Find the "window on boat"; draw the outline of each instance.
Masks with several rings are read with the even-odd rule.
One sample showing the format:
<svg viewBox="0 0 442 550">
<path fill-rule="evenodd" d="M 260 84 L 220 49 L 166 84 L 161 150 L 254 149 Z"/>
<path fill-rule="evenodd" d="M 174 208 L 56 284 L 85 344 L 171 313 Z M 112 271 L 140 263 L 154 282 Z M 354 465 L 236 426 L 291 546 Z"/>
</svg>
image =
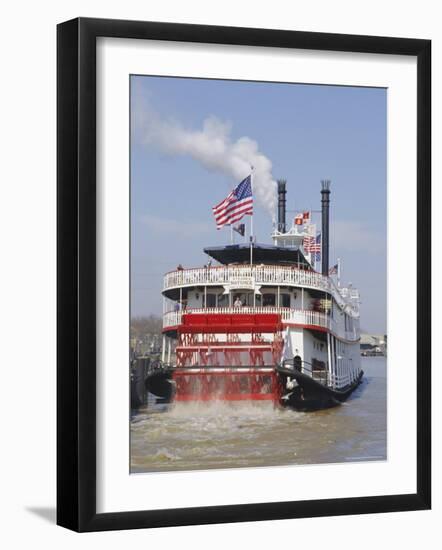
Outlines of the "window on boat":
<svg viewBox="0 0 442 550">
<path fill-rule="evenodd" d="M 219 294 L 218 297 L 217 303 L 218 307 L 229 307 L 229 299 L 228 295 L 224 294 Z"/>
<path fill-rule="evenodd" d="M 352 331 L 353 329 L 353 327 L 352 318 L 350 317 L 346 314 L 344 314 L 345 326 L 345 330 L 348 331 Z"/>
<path fill-rule="evenodd" d="M 269 306 L 275 306 L 276 304 L 276 298 L 275 294 L 263 294 L 263 305 L 264 307 Z"/>
<path fill-rule="evenodd" d="M 258 306 L 258 308 L 261 304 L 261 296 L 259 295 L 255 295 L 255 297 L 253 292 L 250 292 L 242 294 L 240 296 L 243 306 L 250 306 L 248 307 Z"/>
<path fill-rule="evenodd" d="M 284 293 L 280 295 L 280 306 L 285 308 L 289 308 L 290 306 L 290 294 L 289 294 Z"/>
<path fill-rule="evenodd" d="M 244 293 L 233 294 L 232 299 L 234 304 L 238 298 L 240 300 L 242 305 L 247 307 L 260 306 L 261 304 L 261 295 L 260 297 L 258 293 L 254 296 L 253 297 L 253 292 L 242 292 Z"/>
<path fill-rule="evenodd" d="M 203 295 L 203 307 L 210 308 L 212 308 L 216 306 L 216 295 L 214 294 L 207 294 L 205 301 Z"/>
</svg>

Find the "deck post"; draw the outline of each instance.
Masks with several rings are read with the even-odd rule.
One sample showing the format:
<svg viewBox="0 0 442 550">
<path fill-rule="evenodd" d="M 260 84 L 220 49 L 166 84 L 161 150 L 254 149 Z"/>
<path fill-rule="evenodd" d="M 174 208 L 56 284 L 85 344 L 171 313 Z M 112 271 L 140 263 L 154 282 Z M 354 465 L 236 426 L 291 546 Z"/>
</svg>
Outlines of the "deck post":
<svg viewBox="0 0 442 550">
<path fill-rule="evenodd" d="M 167 364 L 170 365 L 171 361 L 171 339 L 169 338 L 167 338 L 168 346 L 168 355 Z"/>
<path fill-rule="evenodd" d="M 328 363 L 328 370 L 330 374 L 332 385 L 334 388 L 335 384 L 333 374 L 332 364 L 331 359 L 331 348 L 330 350 L 331 343 L 330 334 L 331 333 L 327 332 L 327 343 Z"/>
<path fill-rule="evenodd" d="M 163 335 L 162 344 L 162 360 L 163 364 L 165 361 L 166 341 L 166 337 L 167 336 Z"/>
</svg>

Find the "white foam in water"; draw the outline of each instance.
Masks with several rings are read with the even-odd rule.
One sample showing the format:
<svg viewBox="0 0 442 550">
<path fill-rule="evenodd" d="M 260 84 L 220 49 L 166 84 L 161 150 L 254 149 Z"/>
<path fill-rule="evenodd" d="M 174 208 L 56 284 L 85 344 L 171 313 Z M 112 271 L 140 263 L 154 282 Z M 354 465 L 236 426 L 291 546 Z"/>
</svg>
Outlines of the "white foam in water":
<svg viewBox="0 0 442 550">
<path fill-rule="evenodd" d="M 384 460 L 386 456 L 386 392 L 385 359 L 375 361 L 363 360 L 367 380 L 343 406 L 311 413 L 306 413 L 277 408 L 269 401 L 243 401 L 179 402 L 166 408 L 150 405 L 133 418 L 131 425 L 131 473 L 161 471 L 219 469 L 238 467 L 250 467 L 297 464 L 315 464 L 362 460 Z"/>
<path fill-rule="evenodd" d="M 172 406 L 167 414 L 171 416 L 185 417 L 194 416 L 216 416 L 220 415 L 225 416 L 266 416 L 271 417 L 281 413 L 281 410 L 275 407 L 273 403 L 264 401 L 259 402 L 243 401 L 226 401 L 217 400 L 213 401 L 177 402 Z"/>
</svg>

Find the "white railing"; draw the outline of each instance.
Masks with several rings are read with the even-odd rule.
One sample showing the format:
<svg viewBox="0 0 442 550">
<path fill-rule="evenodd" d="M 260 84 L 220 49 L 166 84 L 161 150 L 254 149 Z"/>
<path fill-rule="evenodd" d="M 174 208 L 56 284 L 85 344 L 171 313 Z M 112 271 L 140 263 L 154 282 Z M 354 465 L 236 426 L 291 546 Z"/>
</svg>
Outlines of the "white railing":
<svg viewBox="0 0 442 550">
<path fill-rule="evenodd" d="M 186 269 L 169 272 L 164 276 L 163 291 L 175 288 L 190 286 L 210 286 L 235 285 L 239 282 L 247 283 L 247 286 L 254 285 L 283 285 L 310 288 L 330 292 L 340 307 L 345 309 L 351 316 L 357 316 L 357 312 L 353 304 L 349 303 L 340 292 L 331 279 L 317 272 L 299 269 L 288 266 L 258 265 L 243 265 L 239 266 L 226 266 Z"/>
<path fill-rule="evenodd" d="M 339 375 L 332 373 L 328 372 L 328 375 L 334 388 L 341 389 L 351 384 L 358 378 L 360 371 L 353 370 L 349 370 L 344 374 Z"/>
<path fill-rule="evenodd" d="M 349 386 L 351 384 L 357 379 L 360 374 L 360 369 L 354 369 L 348 368 L 346 371 L 339 374 L 334 373 L 329 370 L 312 370 L 310 364 L 302 363 L 300 370 L 300 372 L 309 376 L 321 383 L 325 385 L 330 386 L 336 389 L 342 389 Z M 291 369 L 295 372 L 293 360 L 283 361 L 283 366 L 287 369 Z"/>
<path fill-rule="evenodd" d="M 181 318 L 183 313 L 198 314 L 237 314 L 235 313 L 250 314 L 275 313 L 280 314 L 283 322 L 289 324 L 304 325 L 329 329 L 338 337 L 351 341 L 355 341 L 360 337 L 354 332 L 343 331 L 332 318 L 325 314 L 317 311 L 272 307 L 253 307 L 245 306 L 243 307 L 224 307 L 202 308 L 192 308 L 181 311 L 174 311 L 166 312 L 163 316 L 163 328 L 168 328 L 175 327 L 181 324 Z"/>
<path fill-rule="evenodd" d="M 348 298 L 352 300 L 357 301 L 360 299 L 359 291 L 357 289 L 351 288 L 347 288 L 341 287 L 343 288 L 339 288 L 340 293 L 344 298 Z"/>
<path fill-rule="evenodd" d="M 336 389 L 341 389 L 346 387 L 353 383 L 356 379 L 358 373 L 349 372 L 345 374 L 337 375 L 328 371 L 313 372 L 312 375 L 311 372 L 307 372 L 307 374 L 311 375 L 314 379 L 320 381 L 322 380 L 325 385 L 329 385 Z M 301 369 L 301 372 L 304 372 L 304 369 Z"/>
</svg>

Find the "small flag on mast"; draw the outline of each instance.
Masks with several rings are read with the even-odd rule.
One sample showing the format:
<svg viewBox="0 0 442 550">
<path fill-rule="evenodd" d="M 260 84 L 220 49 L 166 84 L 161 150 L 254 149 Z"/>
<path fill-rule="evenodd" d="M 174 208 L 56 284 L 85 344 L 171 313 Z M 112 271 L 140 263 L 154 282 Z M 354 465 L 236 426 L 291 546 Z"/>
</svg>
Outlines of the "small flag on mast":
<svg viewBox="0 0 442 550">
<path fill-rule="evenodd" d="M 294 219 L 294 224 L 297 225 L 303 225 L 304 223 L 307 224 L 310 218 L 310 212 L 308 211 L 303 211 L 303 212 L 296 215 Z"/>
<path fill-rule="evenodd" d="M 243 223 L 237 225 L 232 227 L 234 231 L 243 236 L 245 235 L 245 224 Z"/>
<path fill-rule="evenodd" d="M 329 275 L 333 275 L 338 274 L 338 269 L 339 267 L 337 262 L 336 264 L 329 269 Z"/>
<path fill-rule="evenodd" d="M 217 230 L 227 225 L 231 225 L 241 220 L 244 215 L 253 215 L 253 198 L 251 182 L 251 175 L 249 175 L 219 204 L 212 208 L 217 226 Z"/>
</svg>

